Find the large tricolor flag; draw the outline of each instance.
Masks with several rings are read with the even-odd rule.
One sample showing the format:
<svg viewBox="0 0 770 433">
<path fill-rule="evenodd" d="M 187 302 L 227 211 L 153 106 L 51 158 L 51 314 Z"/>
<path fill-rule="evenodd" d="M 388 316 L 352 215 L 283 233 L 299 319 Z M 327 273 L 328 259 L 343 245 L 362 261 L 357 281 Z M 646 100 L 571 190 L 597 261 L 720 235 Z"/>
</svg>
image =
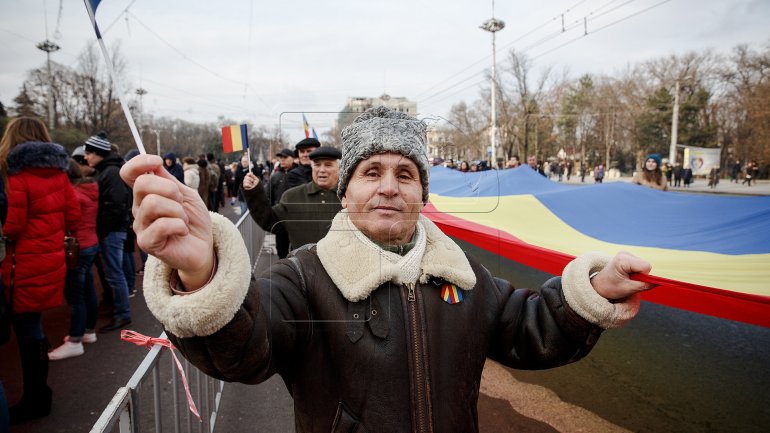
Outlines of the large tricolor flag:
<svg viewBox="0 0 770 433">
<path fill-rule="evenodd" d="M 248 149 L 248 145 L 247 124 L 242 124 L 240 125 L 233 125 L 222 127 L 222 134 L 223 152 L 228 153 L 246 150 Z"/>
<path fill-rule="evenodd" d="M 770 197 L 736 197 L 663 192 L 624 182 L 601 184 L 580 187 L 555 183 L 524 166 L 513 170 L 494 170 L 475 173 L 463 173 L 443 167 L 434 167 L 430 174 L 430 202 L 423 212 L 447 234 L 474 248 L 481 254 L 493 258 L 493 267 L 533 269 L 560 276 L 565 265 L 575 256 L 587 251 L 602 251 L 611 255 L 624 249 L 651 262 L 653 275 L 643 278 L 660 286 L 643 294 L 644 300 L 703 314 L 770 327 Z"/>
<path fill-rule="evenodd" d="M 303 122 L 303 126 L 306 138 L 309 138 L 312 131 L 312 137 L 316 139 L 318 139 L 318 137 L 314 128 L 310 126 L 304 113 L 302 114 Z"/>
</svg>

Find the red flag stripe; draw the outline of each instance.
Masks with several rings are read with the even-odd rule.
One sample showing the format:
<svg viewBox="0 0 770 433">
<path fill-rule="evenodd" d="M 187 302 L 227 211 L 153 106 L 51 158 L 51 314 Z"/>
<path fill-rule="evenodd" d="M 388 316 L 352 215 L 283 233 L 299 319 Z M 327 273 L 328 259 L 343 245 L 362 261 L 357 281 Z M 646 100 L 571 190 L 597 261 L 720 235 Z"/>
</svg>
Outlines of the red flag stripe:
<svg viewBox="0 0 770 433">
<path fill-rule="evenodd" d="M 223 153 L 229 153 L 233 152 L 233 146 L 231 132 L 231 126 L 227 126 L 222 128 L 222 133 Z"/>
</svg>

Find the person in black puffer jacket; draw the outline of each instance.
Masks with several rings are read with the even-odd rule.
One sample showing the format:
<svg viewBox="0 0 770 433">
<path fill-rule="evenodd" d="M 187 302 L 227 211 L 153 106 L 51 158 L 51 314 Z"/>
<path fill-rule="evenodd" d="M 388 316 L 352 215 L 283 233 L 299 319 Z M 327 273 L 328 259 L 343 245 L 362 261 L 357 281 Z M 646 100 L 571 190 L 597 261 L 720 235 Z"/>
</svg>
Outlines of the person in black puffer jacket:
<svg viewBox="0 0 770 433">
<path fill-rule="evenodd" d="M 124 249 L 131 212 L 131 191 L 120 177 L 120 169 L 124 163 L 123 158 L 113 150 L 105 134 L 101 133 L 88 139 L 85 143 L 85 158 L 89 165 L 95 169 L 95 177 L 99 186 L 99 204 L 97 216 L 97 236 L 99 240 L 101 258 L 104 268 L 106 279 L 113 290 L 114 298 L 113 318 L 110 323 L 100 328 L 99 332 L 109 332 L 131 324 L 131 317 L 129 301 L 129 290 L 123 269 Z"/>
</svg>

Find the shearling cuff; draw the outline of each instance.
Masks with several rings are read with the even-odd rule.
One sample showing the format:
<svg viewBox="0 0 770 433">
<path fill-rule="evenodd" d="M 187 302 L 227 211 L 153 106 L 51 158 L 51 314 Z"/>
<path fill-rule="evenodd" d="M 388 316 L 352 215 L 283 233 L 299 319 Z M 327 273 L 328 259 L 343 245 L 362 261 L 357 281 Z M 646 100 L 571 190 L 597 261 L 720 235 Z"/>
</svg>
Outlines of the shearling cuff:
<svg viewBox="0 0 770 433">
<path fill-rule="evenodd" d="M 145 299 L 149 309 L 168 331 L 181 338 L 211 335 L 231 321 L 240 307 L 248 291 L 251 274 L 249 255 L 239 232 L 229 220 L 220 214 L 210 212 L 214 247 L 218 258 L 218 268 L 210 283 L 198 291 L 181 296 L 173 294 L 170 285 L 172 268 L 153 256 L 149 256 L 145 267 L 144 286 Z"/>
<path fill-rule="evenodd" d="M 613 302 L 599 295 L 593 287 L 589 279 L 589 275 L 604 268 L 609 262 L 611 258 L 601 253 L 591 252 L 582 255 L 573 260 L 565 267 L 562 278 L 562 288 L 567 303 L 575 312 L 586 320 L 605 329 L 613 329 L 622 327 L 636 315 L 639 309 L 639 296 L 632 296 L 622 301 Z"/>
</svg>

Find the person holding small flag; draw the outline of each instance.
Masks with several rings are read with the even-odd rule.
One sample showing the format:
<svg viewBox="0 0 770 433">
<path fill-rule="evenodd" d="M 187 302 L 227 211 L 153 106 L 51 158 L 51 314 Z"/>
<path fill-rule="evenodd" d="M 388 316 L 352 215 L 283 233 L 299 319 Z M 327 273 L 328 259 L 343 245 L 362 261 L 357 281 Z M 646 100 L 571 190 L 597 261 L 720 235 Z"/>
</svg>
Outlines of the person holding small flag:
<svg viewBox="0 0 770 433">
<path fill-rule="evenodd" d="M 287 232 L 291 248 L 297 248 L 307 244 L 316 243 L 326 235 L 333 219 L 342 207 L 336 193 L 339 176 L 339 161 L 342 153 L 334 147 L 323 146 L 315 149 L 309 156 L 312 163 L 312 181 L 286 190 L 277 204 L 271 206 L 265 189 L 261 187 L 259 178 L 253 174 L 247 174 L 243 182 L 243 193 L 252 218 L 263 229 L 272 233 L 279 233 L 282 227 Z"/>
<path fill-rule="evenodd" d="M 561 277 L 546 281 L 538 293 L 496 278 L 421 213 L 429 198 L 429 162 L 426 151 L 426 123 L 384 106 L 365 111 L 342 131 L 342 153 L 337 193 L 343 209 L 335 215 L 328 233 L 316 244 L 302 247 L 255 279 L 241 234 L 226 217 L 207 212 L 198 195 L 175 182 L 161 167 L 160 157 L 149 155 L 132 159 L 122 170 L 123 179 L 133 187 L 138 245 L 149 251 L 144 292 L 149 309 L 162 324 L 174 345 L 194 364 L 208 375 L 225 380 L 257 384 L 279 373 L 293 398 L 297 432 L 342 431 L 393 432 L 416 431 L 423 432 L 478 431 L 477 404 L 482 370 L 487 358 L 521 370 L 551 368 L 575 362 L 589 353 L 604 330 L 621 327 L 638 314 L 640 293 L 651 285 L 630 279 L 630 274 L 651 271 L 648 262 L 624 252 L 612 257 L 590 252 L 570 261 Z"/>
</svg>

